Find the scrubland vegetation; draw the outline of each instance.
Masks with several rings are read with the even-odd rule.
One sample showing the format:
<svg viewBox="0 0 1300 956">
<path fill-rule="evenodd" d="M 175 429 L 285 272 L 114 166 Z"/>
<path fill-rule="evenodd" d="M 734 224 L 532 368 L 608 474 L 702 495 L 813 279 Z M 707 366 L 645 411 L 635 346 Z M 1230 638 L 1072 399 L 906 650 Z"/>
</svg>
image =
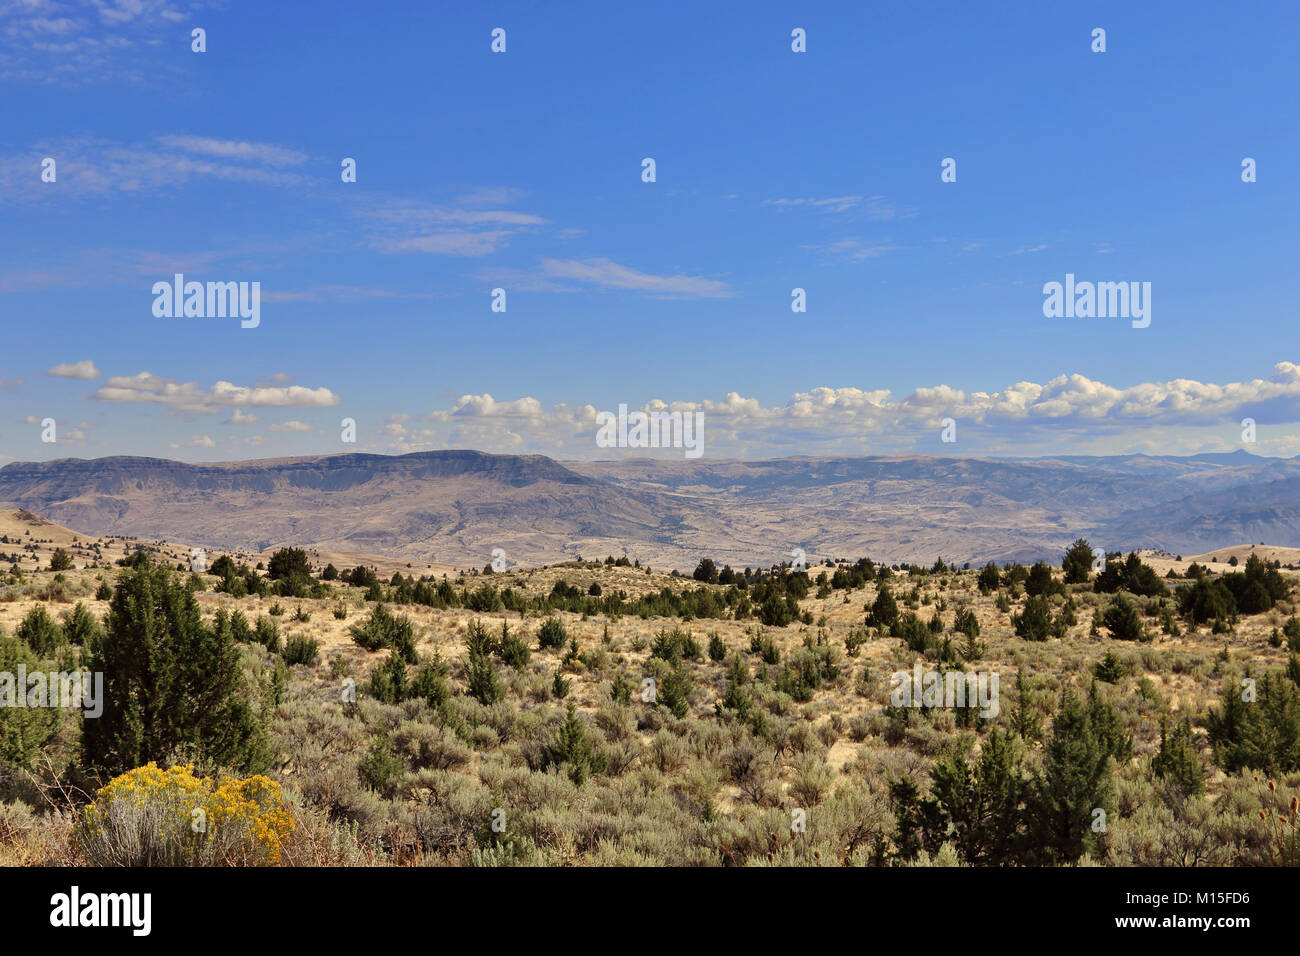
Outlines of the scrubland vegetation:
<svg viewBox="0 0 1300 956">
<path fill-rule="evenodd" d="M 102 716 L 67 709 L 0 707 L 0 862 L 25 864 L 400 865 L 1294 865 L 1300 773 L 1300 631 L 1294 574 L 1253 556 L 1237 567 L 1169 561 L 1163 574 L 1139 555 L 1113 556 L 1096 572 L 1091 548 L 1080 540 L 1055 565 L 884 567 L 864 558 L 796 569 L 736 570 L 703 559 L 692 575 L 663 574 L 622 559 L 455 577 L 378 576 L 370 568 L 313 568 L 305 551 L 282 549 L 260 570 L 224 555 L 199 574 L 157 562 L 144 547 L 116 562 L 60 560 L 39 571 L 10 571 L 1 588 L 0 672 L 86 669 L 104 674 Z M 996 717 L 969 706 L 899 706 L 890 676 L 920 661 L 926 669 L 991 673 L 1000 683 Z"/>
</svg>

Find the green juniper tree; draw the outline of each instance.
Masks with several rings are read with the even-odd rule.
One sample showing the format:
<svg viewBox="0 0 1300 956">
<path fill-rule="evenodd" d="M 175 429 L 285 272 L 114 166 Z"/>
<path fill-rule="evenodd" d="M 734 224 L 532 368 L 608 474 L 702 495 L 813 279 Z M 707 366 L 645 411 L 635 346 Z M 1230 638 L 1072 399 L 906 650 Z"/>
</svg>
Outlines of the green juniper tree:
<svg viewBox="0 0 1300 956">
<path fill-rule="evenodd" d="M 204 626 L 195 597 L 167 567 L 154 565 L 147 558 L 122 574 L 110 604 L 105 632 L 89 663 L 91 672 L 103 672 L 103 713 L 99 718 L 85 721 L 82 741 L 84 762 L 93 770 L 112 776 L 149 762 L 167 759 L 182 749 L 212 763 L 244 772 L 261 772 L 270 762 L 270 747 L 263 720 L 253 709 L 228 619 Z"/>
</svg>

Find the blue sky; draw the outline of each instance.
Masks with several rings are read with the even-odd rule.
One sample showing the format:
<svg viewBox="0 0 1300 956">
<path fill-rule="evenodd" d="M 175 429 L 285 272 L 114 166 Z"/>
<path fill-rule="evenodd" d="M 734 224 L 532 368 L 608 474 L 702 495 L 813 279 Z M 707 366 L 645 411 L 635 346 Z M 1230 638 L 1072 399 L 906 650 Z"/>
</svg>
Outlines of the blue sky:
<svg viewBox="0 0 1300 956">
<path fill-rule="evenodd" d="M 0 0 L 0 444 L 0 461 L 135 454 L 202 460 L 459 447 L 593 459 L 621 453 L 595 447 L 595 412 L 625 405 L 705 412 L 705 457 L 896 453 L 1030 455 L 1247 450 L 1286 457 L 1300 453 L 1300 352 L 1293 346 L 1300 293 L 1294 40 L 1300 20 L 1295 4 L 1262 3 L 1228 17 L 1212 3 L 820 3 L 814 16 L 795 4 L 186 4 L 145 0 Z M 151 286 L 180 271 L 190 280 L 260 282 L 261 325 L 251 330 L 228 318 L 155 318 Z M 1151 326 L 1136 330 L 1125 318 L 1044 318 L 1044 282 L 1078 280 L 1151 282 Z M 1242 418 L 1258 419 L 1258 442 L 1242 446 Z M 357 420 L 357 444 L 339 441 L 343 417 Z M 342 158 L 357 159 L 357 183 L 340 182 Z M 956 420 L 956 444 L 939 441 L 942 418 Z M 791 313 L 792 288 L 806 289 L 807 313 Z M 957 159 L 957 182 L 940 182 L 943 158 Z M 1256 159 L 1258 182 L 1241 182 L 1242 158 Z M 807 53 L 791 51 L 792 28 L 807 30 Z M 44 418 L 58 422 L 58 442 L 40 442 Z M 206 29 L 207 52 L 191 52 L 192 28 Z M 56 159 L 57 181 L 41 182 L 42 158 Z M 506 53 L 489 50 L 495 27 L 506 29 Z M 657 181 L 641 181 L 642 158 L 655 158 Z M 506 289 L 507 312 L 489 309 L 495 287 Z M 1106 29 L 1106 53 L 1091 52 L 1095 27 Z"/>
</svg>

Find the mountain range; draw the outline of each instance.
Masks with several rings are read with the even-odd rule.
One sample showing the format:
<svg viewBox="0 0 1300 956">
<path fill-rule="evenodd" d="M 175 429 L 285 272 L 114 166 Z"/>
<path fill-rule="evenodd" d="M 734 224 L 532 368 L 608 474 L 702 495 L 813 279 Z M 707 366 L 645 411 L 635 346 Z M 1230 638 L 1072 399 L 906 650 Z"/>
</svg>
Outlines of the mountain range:
<svg viewBox="0 0 1300 956">
<path fill-rule="evenodd" d="M 396 456 L 353 454 L 201 464 L 132 456 L 17 463 L 0 468 L 0 507 L 25 508 L 87 534 L 182 540 L 214 550 L 261 550 L 290 545 L 468 566 L 484 566 L 498 547 L 522 566 L 622 554 L 657 567 L 692 568 L 702 556 L 735 566 L 770 566 L 803 548 L 809 561 L 866 555 L 891 562 L 1054 560 L 1076 536 L 1112 551 L 1145 548 L 1192 554 L 1243 541 L 1300 547 L 1300 459 L 1265 459 L 1243 452 L 1174 458 L 1142 455 L 1008 459 L 919 456 L 795 457 L 756 461 L 639 459 L 564 463 L 539 455 L 499 455 L 453 449 Z"/>
</svg>

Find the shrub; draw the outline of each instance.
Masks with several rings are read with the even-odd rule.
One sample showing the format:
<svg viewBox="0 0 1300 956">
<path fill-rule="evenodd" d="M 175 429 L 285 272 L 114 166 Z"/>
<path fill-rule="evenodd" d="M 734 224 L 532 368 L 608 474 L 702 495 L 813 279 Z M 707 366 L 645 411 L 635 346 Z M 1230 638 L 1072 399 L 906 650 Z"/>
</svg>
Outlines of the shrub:
<svg viewBox="0 0 1300 956">
<path fill-rule="evenodd" d="M 1211 710 L 1207 716 L 1208 735 L 1214 749 L 1216 761 L 1230 774 L 1247 767 L 1271 774 L 1300 769 L 1300 692 L 1281 670 L 1266 672 L 1255 684 L 1255 700 L 1243 700 L 1244 689 L 1240 682 L 1229 681 L 1222 692 L 1219 710 Z"/>
<path fill-rule="evenodd" d="M 671 663 L 680 660 L 693 660 L 701 656 L 701 650 L 699 645 L 688 632 L 676 626 L 670 631 L 660 631 L 652 645 L 651 656 L 656 657 Z"/>
<path fill-rule="evenodd" d="M 881 584 L 879 592 L 871 608 L 871 623 L 878 627 L 890 627 L 898 620 L 898 611 L 897 604 L 888 587 Z"/>
<path fill-rule="evenodd" d="M 279 785 L 264 776 L 217 781 L 194 777 L 192 766 L 175 766 L 164 772 L 152 762 L 118 776 L 97 791 L 95 801 L 88 806 L 75 832 L 78 844 L 94 866 L 277 865 L 286 840 L 296 827 Z"/>
<path fill-rule="evenodd" d="M 1107 651 L 1095 667 L 1094 672 L 1096 679 L 1108 683 L 1117 683 L 1127 676 L 1128 670 L 1112 651 Z"/>
<path fill-rule="evenodd" d="M 794 621 L 798 615 L 798 607 L 797 600 L 791 596 L 782 597 L 774 589 L 767 596 L 759 607 L 759 617 L 764 625 L 772 627 L 785 627 Z"/>
<path fill-rule="evenodd" d="M 407 662 L 414 663 L 417 658 L 414 637 L 414 626 L 411 620 L 404 615 L 393 615 L 383 603 L 378 603 L 364 624 L 350 626 L 349 631 L 355 643 L 367 650 L 373 651 L 386 647 L 399 651 Z"/>
<path fill-rule="evenodd" d="M 296 574 L 304 576 L 310 576 L 310 566 L 308 556 L 304 549 L 296 548 L 285 548 L 275 552 L 270 559 L 267 570 L 268 577 L 272 580 L 279 580 Z"/>
<path fill-rule="evenodd" d="M 1075 540 L 1065 554 L 1062 561 L 1064 584 L 1070 584 L 1083 583 L 1087 581 L 1096 555 L 1087 539 L 1080 538 Z"/>
<path fill-rule="evenodd" d="M 567 766 L 570 779 L 577 785 L 581 786 L 593 772 L 603 772 L 605 768 L 603 757 L 596 749 L 587 733 L 584 720 L 577 714 L 574 704 L 569 703 L 566 717 L 549 746 L 545 749 L 544 760 L 545 766 Z"/>
<path fill-rule="evenodd" d="M 997 567 L 993 562 L 989 562 L 984 566 L 979 575 L 977 581 L 977 587 L 982 594 L 987 594 L 998 589 L 1000 582 L 1000 576 Z"/>
<path fill-rule="evenodd" d="M 956 613 L 953 628 L 955 632 L 964 634 L 972 638 L 977 638 L 980 634 L 980 627 L 977 617 L 971 608 L 962 608 Z"/>
<path fill-rule="evenodd" d="M 539 647 L 543 649 L 564 647 L 568 640 L 568 634 L 562 622 L 558 618 L 550 617 L 544 621 L 538 633 Z"/>
<path fill-rule="evenodd" d="M 58 732 L 60 721 L 60 709 L 51 707 L 18 707 L 16 699 L 5 699 L 16 693 L 26 695 L 28 687 L 16 687 L 11 683 L 0 691 L 0 763 L 28 767 L 44 745 L 53 739 Z M 40 659 L 22 642 L 0 631 L 0 672 L 16 675 L 20 664 L 30 671 L 40 669 Z"/>
<path fill-rule="evenodd" d="M 1096 838 L 1091 829 L 1094 808 L 1111 806 L 1109 761 L 1113 750 L 1095 719 L 1094 709 L 1085 706 L 1068 690 L 1063 696 L 1060 708 L 1052 723 L 1052 735 L 1044 753 L 1043 768 L 1035 779 L 1029 799 L 1030 841 L 1034 855 L 1051 862 L 1071 864 L 1093 846 Z"/>
<path fill-rule="evenodd" d="M 283 654 L 284 661 L 289 665 L 300 664 L 314 667 L 319 657 L 319 643 L 317 639 L 302 635 L 297 635 L 292 637 L 286 642 Z"/>
<path fill-rule="evenodd" d="M 22 641 L 40 658 L 52 658 L 65 642 L 64 632 L 50 616 L 43 605 L 36 605 L 27 614 L 16 629 L 16 636 Z"/>
<path fill-rule="evenodd" d="M 260 644 L 273 654 L 280 654 L 280 625 L 268 617 L 259 617 L 256 624 L 253 628 L 253 640 Z"/>
<path fill-rule="evenodd" d="M 691 677 L 684 667 L 676 666 L 667 673 L 659 683 L 656 696 L 656 702 L 668 708 L 671 713 L 679 719 L 685 717 L 690 710 L 689 697 L 693 683 Z"/>
<path fill-rule="evenodd" d="M 398 653 L 390 651 L 388 659 L 371 672 L 370 687 L 370 694 L 378 700 L 388 704 L 397 704 L 410 697 L 406 676 L 406 664 Z"/>
<path fill-rule="evenodd" d="M 229 622 L 230 632 L 233 640 L 237 643 L 249 643 L 252 639 L 253 632 L 242 610 L 236 610 L 230 615 Z"/>
<path fill-rule="evenodd" d="M 1099 593 L 1114 593 L 1121 590 L 1140 596 L 1151 596 L 1167 594 L 1167 589 L 1157 573 L 1148 565 L 1142 563 L 1136 552 L 1131 552 L 1125 562 L 1108 561 L 1104 569 L 1097 577 L 1094 583 L 1094 590 Z"/>
<path fill-rule="evenodd" d="M 1025 583 L 1025 590 L 1027 595 L 1049 595 L 1064 591 L 1064 585 L 1053 578 L 1051 568 L 1045 561 L 1038 561 L 1031 568 Z"/>
<path fill-rule="evenodd" d="M 1166 721 L 1162 720 L 1160 749 L 1152 761 L 1152 771 L 1159 777 L 1171 783 L 1187 796 L 1198 796 L 1204 791 L 1205 773 L 1193 747 L 1190 717 L 1185 717 L 1171 735 L 1167 733 Z"/>
<path fill-rule="evenodd" d="M 369 749 L 358 765 L 358 775 L 365 786 L 383 796 L 391 796 L 395 790 L 397 781 L 405 772 L 405 764 L 394 752 L 390 739 L 385 734 L 374 738 Z"/>
<path fill-rule="evenodd" d="M 423 700 L 436 709 L 440 708 L 451 698 L 451 690 L 446 679 L 451 669 L 436 651 L 433 657 L 422 661 L 415 677 L 410 686 L 409 696 Z"/>
<path fill-rule="evenodd" d="M 1179 612 L 1194 624 L 1198 625 L 1211 621 L 1226 620 L 1235 615 L 1237 609 L 1234 597 L 1220 579 L 1212 581 L 1207 578 L 1200 578 L 1193 585 L 1179 589 L 1177 593 Z"/>
<path fill-rule="evenodd" d="M 504 699 L 505 692 L 490 656 L 494 643 L 479 620 L 471 621 L 467 638 L 468 655 L 464 664 L 464 669 L 470 695 L 484 705 L 489 706 Z"/>
<path fill-rule="evenodd" d="M 72 559 L 66 550 L 62 548 L 57 548 L 51 556 L 50 565 L 50 570 L 54 572 L 60 572 L 72 570 L 74 566 Z"/>
<path fill-rule="evenodd" d="M 510 631 L 508 623 L 503 620 L 501 636 L 498 641 L 496 650 L 502 661 L 507 665 L 516 670 L 524 670 L 528 665 L 531 659 L 531 652 L 525 640 L 517 634 Z"/>
<path fill-rule="evenodd" d="M 892 635 L 901 638 L 908 649 L 916 653 L 924 653 L 935 650 L 939 647 L 940 642 L 932 630 L 913 613 L 909 612 L 900 618 L 892 629 Z"/>
<path fill-rule="evenodd" d="M 92 646 L 101 630 L 99 623 L 83 603 L 78 602 L 72 611 L 64 616 L 62 627 L 65 637 L 71 644 L 87 647 Z"/>
<path fill-rule="evenodd" d="M 714 562 L 708 558 L 703 558 L 699 563 L 692 576 L 695 580 L 707 583 L 718 583 L 719 573 Z"/>
<path fill-rule="evenodd" d="M 1135 607 L 1131 601 L 1122 594 L 1118 594 L 1110 603 L 1103 614 L 1102 622 L 1107 628 L 1113 638 L 1122 640 L 1143 641 L 1150 641 L 1150 636 L 1146 631 Z"/>
<path fill-rule="evenodd" d="M 1046 641 L 1051 632 L 1052 626 L 1050 608 L 1047 599 L 1041 595 L 1027 597 L 1021 614 L 1012 616 L 1012 622 L 1016 635 L 1023 639 L 1033 641 Z"/>
</svg>

